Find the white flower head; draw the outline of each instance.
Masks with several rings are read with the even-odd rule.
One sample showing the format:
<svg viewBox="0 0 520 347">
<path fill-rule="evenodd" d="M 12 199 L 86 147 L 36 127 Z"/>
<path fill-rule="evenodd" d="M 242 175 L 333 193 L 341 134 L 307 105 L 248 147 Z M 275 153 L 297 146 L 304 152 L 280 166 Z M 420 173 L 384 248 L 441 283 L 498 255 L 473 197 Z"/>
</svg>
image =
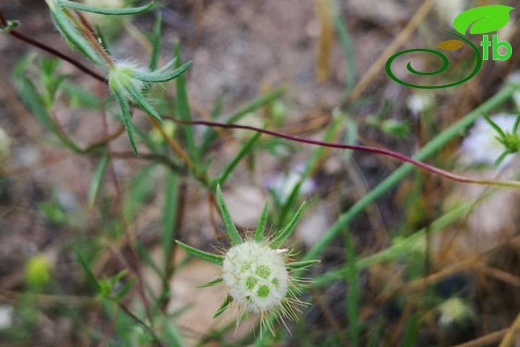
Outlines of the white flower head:
<svg viewBox="0 0 520 347">
<path fill-rule="evenodd" d="M 479 118 L 470 130 L 468 136 L 463 140 L 460 152 L 462 164 L 468 165 L 485 164 L 490 165 L 496 162 L 497 158 L 499 158 L 505 149 L 503 144 L 499 141 L 496 130 L 483 118 Z M 517 116 L 512 114 L 500 113 L 489 118 L 505 132 L 511 132 L 514 126 Z M 513 157 L 509 156 L 503 160 L 499 166 L 506 165 Z"/>
<path fill-rule="evenodd" d="M 231 245 L 223 256 L 207 253 L 182 243 L 178 242 L 181 247 L 193 255 L 216 264 L 222 265 L 221 277 L 201 286 L 207 287 L 222 283 L 227 287 L 228 295 L 213 317 L 217 317 L 233 303 L 238 306 L 240 313 L 237 323 L 244 314 L 256 314 L 260 316 L 263 330 L 267 329 L 274 333 L 271 318 L 277 318 L 285 324 L 284 318 L 297 320 L 298 307 L 304 304 L 297 297 L 301 280 L 295 277 L 293 272 L 299 269 L 303 269 L 317 262 L 313 260 L 297 262 L 291 262 L 291 252 L 287 249 L 278 247 L 292 233 L 303 211 L 303 204 L 298 210 L 289 223 L 270 239 L 265 239 L 264 232 L 268 210 L 266 205 L 261 215 L 259 224 L 252 238 L 243 240 L 241 236 L 231 220 L 229 213 L 225 204 L 219 186 L 217 192 L 217 200 Z"/>
<path fill-rule="evenodd" d="M 289 285 L 289 274 L 285 266 L 284 254 L 270 248 L 268 244 L 256 242 L 251 239 L 233 247 L 226 253 L 223 265 L 222 275 L 224 283 L 228 288 L 229 293 L 238 304 L 245 310 L 252 313 L 262 313 L 268 311 L 277 306 L 281 305 L 287 293 Z"/>
</svg>

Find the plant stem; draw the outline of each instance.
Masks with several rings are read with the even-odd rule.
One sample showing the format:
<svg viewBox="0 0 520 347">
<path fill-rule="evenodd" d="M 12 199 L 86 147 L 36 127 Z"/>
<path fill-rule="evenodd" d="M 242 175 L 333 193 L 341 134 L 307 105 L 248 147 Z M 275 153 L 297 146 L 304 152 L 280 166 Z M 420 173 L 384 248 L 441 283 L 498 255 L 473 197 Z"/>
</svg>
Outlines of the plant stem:
<svg viewBox="0 0 520 347">
<path fill-rule="evenodd" d="M 37 41 L 15 30 L 10 30 L 8 34 L 28 44 L 38 48 L 63 60 L 68 62 L 83 72 L 97 80 L 104 83 L 107 83 L 107 80 L 101 75 L 79 62 L 75 59 L 66 55 L 55 49 L 47 45 Z M 7 20 L 0 8 L 0 25 L 4 27 L 7 25 Z"/>
</svg>

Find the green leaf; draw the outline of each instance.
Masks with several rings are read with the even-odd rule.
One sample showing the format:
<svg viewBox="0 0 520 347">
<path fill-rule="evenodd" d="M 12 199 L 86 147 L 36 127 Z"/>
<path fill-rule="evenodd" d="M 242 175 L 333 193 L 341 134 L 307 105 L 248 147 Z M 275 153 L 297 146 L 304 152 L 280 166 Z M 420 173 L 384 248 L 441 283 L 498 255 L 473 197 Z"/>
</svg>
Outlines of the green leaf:
<svg viewBox="0 0 520 347">
<path fill-rule="evenodd" d="M 87 277 L 88 282 L 98 291 L 102 288 L 101 287 L 98 281 L 92 272 L 87 261 L 85 260 L 79 251 L 80 250 L 74 249 L 77 259 L 84 271 Z"/>
<path fill-rule="evenodd" d="M 333 9 L 334 15 L 333 20 L 336 31 L 340 42 L 343 48 L 344 54 L 345 67 L 346 75 L 346 87 L 345 92 L 343 98 L 349 95 L 349 94 L 355 85 L 356 81 L 356 66 L 355 47 L 351 36 L 345 24 L 346 21 L 343 17 L 338 1 L 333 1 Z"/>
<path fill-rule="evenodd" d="M 78 146 L 59 129 L 53 121 L 47 111 L 42 98 L 32 81 L 23 75 L 16 75 L 17 85 L 20 91 L 20 94 L 25 103 L 27 104 L 41 124 L 55 135 L 62 143 L 64 145 L 76 153 L 81 153 L 84 151 Z"/>
<path fill-rule="evenodd" d="M 213 286 L 223 282 L 223 278 L 218 278 L 216 279 L 211 281 L 203 284 L 197 285 L 198 288 L 203 288 Z"/>
<path fill-rule="evenodd" d="M 320 260 L 308 260 L 306 261 L 301 261 L 297 262 L 287 263 L 286 266 L 288 269 L 293 270 L 304 269 L 318 263 L 320 263 Z"/>
<path fill-rule="evenodd" d="M 175 114 L 184 121 L 192 121 L 192 116 L 190 108 L 186 84 L 186 76 L 181 74 L 176 80 L 176 95 Z M 193 160 L 194 164 L 198 166 L 200 162 L 199 155 L 195 142 L 194 127 L 188 126 L 183 126 L 181 128 L 186 145 L 189 157 Z M 181 68 L 182 60 L 178 43 L 174 48 L 175 52 L 175 65 L 177 68 Z"/>
<path fill-rule="evenodd" d="M 155 188 L 157 182 L 149 178 L 154 176 L 155 172 L 153 171 L 158 167 L 154 162 L 144 167 L 139 172 L 132 176 L 127 185 L 128 187 L 128 191 L 125 199 L 123 208 L 124 218 L 131 221 L 141 208 L 151 197 Z"/>
<path fill-rule="evenodd" d="M 197 257 L 198 258 L 215 264 L 220 265 L 223 263 L 224 257 L 206 252 L 190 246 L 179 241 L 175 241 L 180 247 L 193 256 Z"/>
<path fill-rule="evenodd" d="M 465 35 L 467 28 L 470 27 L 470 34 L 483 34 L 499 30 L 507 24 L 509 20 L 509 14 L 514 8 L 509 6 L 499 5 L 488 5 L 474 8 L 461 13 L 453 20 L 453 25 L 456 30 L 463 35 Z"/>
<path fill-rule="evenodd" d="M 153 8 L 153 1 L 147 4 L 139 7 L 113 8 L 106 8 L 87 5 L 81 3 L 66 1 L 68 0 L 58 0 L 58 4 L 75 10 L 106 15 L 133 15 L 143 13 Z"/>
<path fill-rule="evenodd" d="M 218 309 L 214 315 L 213 318 L 215 318 L 222 314 L 229 306 L 233 301 L 233 299 L 229 294 L 225 299 L 221 306 Z"/>
<path fill-rule="evenodd" d="M 258 225 L 255 231 L 254 237 L 254 241 L 258 242 L 262 242 L 264 240 L 265 230 L 266 225 L 268 217 L 268 205 L 267 201 L 264 205 L 259 221 Z"/>
<path fill-rule="evenodd" d="M 216 179 L 216 184 L 223 184 L 244 156 L 246 156 L 252 149 L 255 142 L 259 139 L 262 134 L 257 132 L 243 145 L 233 159 L 227 164 L 223 170 L 222 174 Z"/>
<path fill-rule="evenodd" d="M 175 326 L 175 324 L 172 324 L 172 320 L 168 317 L 159 317 L 157 326 L 161 326 L 163 329 L 158 329 L 162 339 L 165 345 L 169 347 L 181 347 L 186 345 L 183 343 L 183 339 L 181 334 Z"/>
<path fill-rule="evenodd" d="M 89 190 L 88 206 L 91 207 L 93 206 L 100 187 L 105 173 L 109 157 L 107 153 L 104 153 L 93 176 Z"/>
<path fill-rule="evenodd" d="M 147 248 L 143 243 L 138 240 L 135 240 L 135 248 L 136 252 L 139 257 L 143 262 L 143 264 L 145 264 L 150 267 L 150 268 L 154 273 L 159 278 L 162 280 L 164 279 L 163 274 L 161 270 L 157 265 L 151 255 Z"/>
<path fill-rule="evenodd" d="M 103 61 L 97 52 L 93 49 L 89 42 L 79 33 L 77 28 L 70 20 L 67 16 L 68 11 L 60 6 L 56 6 L 51 8 L 51 15 L 57 27 L 61 33 L 65 38 L 71 47 L 76 48 L 78 51 L 97 65 L 102 65 Z"/>
<path fill-rule="evenodd" d="M 130 109 L 127 101 L 123 95 L 116 89 L 112 89 L 118 102 L 119 103 L 123 118 L 123 122 L 129 138 L 132 148 L 134 152 L 137 156 L 139 155 L 135 139 L 132 121 L 131 120 Z"/>
<path fill-rule="evenodd" d="M 500 138 L 505 138 L 506 136 L 506 135 L 502 129 L 494 122 L 491 119 L 486 113 L 482 113 L 482 115 L 489 125 L 498 133 Z"/>
<path fill-rule="evenodd" d="M 305 201 L 299 208 L 286 227 L 279 231 L 270 244 L 273 249 L 277 248 L 291 235 L 295 228 L 298 221 L 302 214 L 306 204 L 305 205 Z"/>
<path fill-rule="evenodd" d="M 152 46 L 151 57 L 150 56 L 149 69 L 152 71 L 156 70 L 157 68 L 160 56 L 161 46 L 160 42 L 161 40 L 162 20 L 162 16 L 160 12 L 159 12 L 156 17 L 154 24 L 152 38 L 151 36 L 150 42 Z"/>
<path fill-rule="evenodd" d="M 235 225 L 232 220 L 224 200 L 220 186 L 221 185 L 217 185 L 216 191 L 217 197 L 217 203 L 219 207 L 223 221 L 225 226 L 226 232 L 230 239 L 232 245 L 234 246 L 242 243 L 242 239 Z"/>
<path fill-rule="evenodd" d="M 191 60 L 172 71 L 168 73 L 153 72 L 147 73 L 141 73 L 137 72 L 134 77 L 145 82 L 156 83 L 160 83 L 169 81 L 181 75 L 193 64 Z"/>
<path fill-rule="evenodd" d="M 159 114 L 153 108 L 146 100 L 144 96 L 135 88 L 131 85 L 129 85 L 126 89 L 132 97 L 132 102 L 133 102 L 140 106 L 141 109 L 154 118 L 160 122 L 162 122 L 163 121 Z"/>
<path fill-rule="evenodd" d="M 162 245 L 164 257 L 164 266 L 166 277 L 168 277 L 173 268 L 172 259 L 172 251 L 175 238 L 175 226 L 177 218 L 179 187 L 179 179 L 177 175 L 169 170 L 166 172 L 165 198 L 163 210 L 163 217 L 162 224 L 163 228 L 162 237 Z"/>
</svg>

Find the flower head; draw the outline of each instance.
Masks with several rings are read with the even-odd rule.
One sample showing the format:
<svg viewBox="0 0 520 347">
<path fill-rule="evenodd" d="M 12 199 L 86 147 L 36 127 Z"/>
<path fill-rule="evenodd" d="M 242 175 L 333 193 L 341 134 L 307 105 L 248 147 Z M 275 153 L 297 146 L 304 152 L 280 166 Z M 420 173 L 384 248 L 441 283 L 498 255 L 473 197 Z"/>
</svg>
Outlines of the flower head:
<svg viewBox="0 0 520 347">
<path fill-rule="evenodd" d="M 224 284 L 228 287 L 229 293 L 234 300 L 236 302 L 248 312 L 257 313 L 265 312 L 280 305 L 287 293 L 289 282 L 289 275 L 285 265 L 285 261 L 284 256 L 285 250 L 275 250 L 271 248 L 265 243 L 260 243 L 253 240 L 248 240 L 238 245 L 234 246 L 226 253 L 224 261 L 222 275 Z"/>
<path fill-rule="evenodd" d="M 232 303 L 236 304 L 241 311 L 239 318 L 245 313 L 260 315 L 263 328 L 267 328 L 273 333 L 271 318 L 275 317 L 283 320 L 283 318 L 297 319 L 298 306 L 303 304 L 297 297 L 299 280 L 292 275 L 293 270 L 306 268 L 318 261 L 312 261 L 291 262 L 291 252 L 287 249 L 278 248 L 282 242 L 294 231 L 296 224 L 302 213 L 304 205 L 297 211 L 289 223 L 270 239 L 264 238 L 264 231 L 267 218 L 267 206 L 265 206 L 258 226 L 252 238 L 243 240 L 231 219 L 219 187 L 217 187 L 217 200 L 228 235 L 232 246 L 226 251 L 224 256 L 207 253 L 180 242 L 177 243 L 189 253 L 202 259 L 222 265 L 221 277 L 201 286 L 207 287 L 222 283 L 227 287 L 228 295 L 213 317 L 218 316 L 228 308 Z"/>
<path fill-rule="evenodd" d="M 124 124 L 128 134 L 133 150 L 137 155 L 138 152 L 133 132 L 133 126 L 131 120 L 131 104 L 138 106 L 149 115 L 159 121 L 163 121 L 158 113 L 147 100 L 145 96 L 146 91 L 150 85 L 169 81 L 179 76 L 183 73 L 192 65 L 190 61 L 172 70 L 175 65 L 175 60 L 172 60 L 163 67 L 157 70 L 152 71 L 127 62 L 115 62 L 109 67 L 108 80 L 109 86 L 121 108 Z"/>
</svg>

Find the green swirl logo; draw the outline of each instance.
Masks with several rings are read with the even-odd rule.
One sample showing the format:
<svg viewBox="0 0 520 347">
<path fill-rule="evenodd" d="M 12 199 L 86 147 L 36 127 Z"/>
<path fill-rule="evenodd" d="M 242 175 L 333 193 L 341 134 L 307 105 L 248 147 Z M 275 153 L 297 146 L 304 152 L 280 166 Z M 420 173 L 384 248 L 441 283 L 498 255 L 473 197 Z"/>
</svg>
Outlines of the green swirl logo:
<svg viewBox="0 0 520 347">
<path fill-rule="evenodd" d="M 469 30 L 469 34 L 483 34 L 498 30 L 507 24 L 510 11 L 514 9 L 513 7 L 500 5 L 490 5 L 474 8 L 461 13 L 453 20 L 453 26 L 461 35 L 451 32 L 447 32 L 458 39 L 449 40 L 439 43 L 437 47 L 446 50 L 456 50 L 461 48 L 467 44 L 471 47 L 476 57 L 476 62 L 472 71 L 465 77 L 460 80 L 450 83 L 439 85 L 423 85 L 410 83 L 402 80 L 393 73 L 391 67 L 395 59 L 405 54 L 417 52 L 423 52 L 434 55 L 440 58 L 442 62 L 442 66 L 435 71 L 425 72 L 418 71 L 411 66 L 411 62 L 408 62 L 407 69 L 410 73 L 420 76 L 431 76 L 439 74 L 447 70 L 450 63 L 448 57 L 444 54 L 435 50 L 423 48 L 410 49 L 401 51 L 391 56 L 386 62 L 385 69 L 389 77 L 396 82 L 409 87 L 424 89 L 435 89 L 446 88 L 461 84 L 474 77 L 480 69 L 483 61 L 488 59 L 488 49 L 491 45 L 494 60 L 505 60 L 509 58 L 512 52 L 511 46 L 506 42 L 498 41 L 498 36 L 493 34 L 493 42 L 489 41 L 488 35 L 484 35 L 481 44 L 484 49 L 484 58 L 476 46 L 463 36 Z M 505 47 L 507 53 L 501 55 L 497 49 L 501 47 Z"/>
</svg>

